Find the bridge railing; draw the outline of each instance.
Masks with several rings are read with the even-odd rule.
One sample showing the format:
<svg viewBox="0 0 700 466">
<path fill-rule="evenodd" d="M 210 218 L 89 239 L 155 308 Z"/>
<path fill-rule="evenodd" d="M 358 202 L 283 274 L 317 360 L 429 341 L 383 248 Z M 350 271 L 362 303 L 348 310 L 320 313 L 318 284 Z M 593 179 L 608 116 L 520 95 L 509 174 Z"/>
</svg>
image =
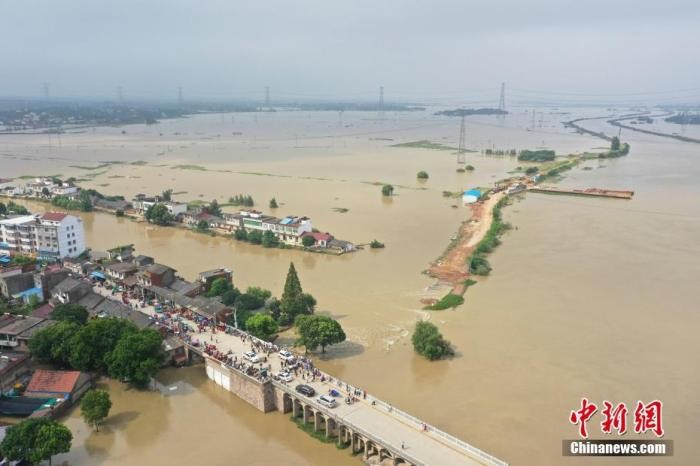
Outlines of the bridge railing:
<svg viewBox="0 0 700 466">
<path fill-rule="evenodd" d="M 387 440 L 376 434 L 369 432 L 332 412 L 319 404 L 314 403 L 314 409 L 322 411 L 327 418 L 332 418 L 335 422 L 345 426 L 375 443 L 392 452 L 393 455 L 400 457 L 408 461 L 415 466 L 428 466 L 424 462 L 418 459 L 394 446 Z M 296 393 L 289 387 L 283 384 L 273 380 L 272 382 L 274 386 L 281 389 L 289 394 L 293 399 L 298 398 Z M 304 400 L 305 403 L 309 404 L 310 400 Z"/>
</svg>

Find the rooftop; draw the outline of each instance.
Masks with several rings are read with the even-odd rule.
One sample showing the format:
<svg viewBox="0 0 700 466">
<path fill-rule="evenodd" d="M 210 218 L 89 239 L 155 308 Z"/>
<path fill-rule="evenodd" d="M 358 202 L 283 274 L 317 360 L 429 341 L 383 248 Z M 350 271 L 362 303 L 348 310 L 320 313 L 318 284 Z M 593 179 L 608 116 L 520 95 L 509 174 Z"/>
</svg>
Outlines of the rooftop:
<svg viewBox="0 0 700 466">
<path fill-rule="evenodd" d="M 0 329 L 0 334 L 13 335 L 18 335 L 23 332 L 29 329 L 43 321 L 43 319 L 37 317 L 19 316 L 13 316 L 14 318 L 10 320 L 3 320 L 4 325 Z"/>
<path fill-rule="evenodd" d="M 29 353 L 20 352 L 6 351 L 2 351 L 0 354 L 0 374 L 10 369 L 16 365 L 19 364 L 30 357 Z"/>
<path fill-rule="evenodd" d="M 24 215 L 20 216 L 11 217 L 3 220 L 0 220 L 0 224 L 9 225 L 18 225 L 35 221 L 36 216 L 30 215 Z"/>
<path fill-rule="evenodd" d="M 41 217 L 42 220 L 46 220 L 51 221 L 60 222 L 68 216 L 68 214 L 67 213 L 59 212 L 45 212 Z"/>
<path fill-rule="evenodd" d="M 166 273 L 166 272 L 170 270 L 174 271 L 176 270 L 162 264 L 156 264 L 158 263 L 150 265 L 146 268 L 145 272 L 147 272 L 153 274 L 161 275 Z"/>
<path fill-rule="evenodd" d="M 60 371 L 37 369 L 34 374 L 25 392 L 44 393 L 61 393 L 70 394 L 73 390 L 80 375 L 80 371 Z"/>
</svg>

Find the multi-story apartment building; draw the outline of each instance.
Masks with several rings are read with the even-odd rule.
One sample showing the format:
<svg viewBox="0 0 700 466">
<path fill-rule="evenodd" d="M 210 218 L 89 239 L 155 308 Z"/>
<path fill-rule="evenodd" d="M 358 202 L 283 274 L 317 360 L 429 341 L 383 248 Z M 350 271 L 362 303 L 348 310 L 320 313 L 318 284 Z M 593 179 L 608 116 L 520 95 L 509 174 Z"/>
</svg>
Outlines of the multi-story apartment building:
<svg viewBox="0 0 700 466">
<path fill-rule="evenodd" d="M 306 232 L 312 232 L 313 226 L 311 219 L 307 217 L 288 216 L 283 218 L 279 218 L 271 216 L 267 216 L 255 211 L 242 211 L 236 214 L 224 214 L 226 223 L 232 230 L 243 229 L 249 231 L 253 230 L 266 231 L 272 231 L 279 240 L 289 244 L 295 245 L 301 242 L 301 236 Z"/>
<path fill-rule="evenodd" d="M 3 244 L 0 252 L 29 255 L 51 258 L 78 257 L 86 249 L 83 224 L 80 218 L 60 212 L 48 212 L 41 215 L 31 215 L 14 217 L 0 221 L 0 240 Z"/>
</svg>

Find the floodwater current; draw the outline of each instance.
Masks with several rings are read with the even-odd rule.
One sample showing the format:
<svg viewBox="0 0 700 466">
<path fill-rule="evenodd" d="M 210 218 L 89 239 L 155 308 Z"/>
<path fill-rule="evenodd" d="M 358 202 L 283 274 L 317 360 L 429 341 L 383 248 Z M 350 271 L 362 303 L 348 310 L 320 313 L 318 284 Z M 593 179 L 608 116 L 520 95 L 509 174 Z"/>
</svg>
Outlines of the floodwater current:
<svg viewBox="0 0 700 466">
<path fill-rule="evenodd" d="M 528 194 L 503 211 L 513 228 L 490 258 L 494 271 L 467 292 L 465 304 L 454 311 L 425 313 L 418 302 L 433 282 L 420 272 L 440 254 L 469 212 L 441 192 L 488 185 L 519 165 L 513 159 L 467 154 L 474 173 L 459 174 L 452 151 L 389 147 L 397 143 L 427 139 L 455 147 L 460 121 L 421 113 L 389 114 L 384 121 L 371 114 L 345 112 L 342 122 L 334 114 L 317 112 L 279 112 L 270 114 L 203 115 L 147 127 L 103 128 L 60 136 L 0 136 L 0 176 L 54 174 L 84 178 L 81 184 L 108 194 L 156 193 L 172 187 L 178 200 L 225 200 L 236 193 L 251 194 L 263 212 L 273 195 L 281 205 L 274 214 L 310 215 L 319 229 L 360 244 L 376 238 L 388 246 L 383 250 L 365 250 L 339 257 L 262 248 L 173 228 L 159 228 L 100 213 L 83 214 L 88 244 L 97 250 L 124 243 L 135 243 L 138 253 L 152 255 L 190 280 L 201 270 L 224 265 L 233 269 L 236 286 L 261 285 L 280 295 L 289 261 L 295 261 L 303 287 L 317 298 L 320 312 L 327 312 L 341 321 L 350 341 L 331 349 L 319 366 L 512 464 L 615 464 L 613 459 L 561 458 L 561 440 L 577 437 L 567 417 L 584 396 L 597 403 L 663 400 L 665 437 L 675 441 L 675 456 L 655 459 L 655 464 L 681 465 L 696 463 L 693 445 L 700 431 L 700 375 L 694 370 L 700 353 L 697 278 L 700 274 L 700 169 L 698 145 L 625 131 L 622 136 L 633 148 L 626 158 L 589 162 L 567 174 L 560 185 L 635 190 L 632 201 Z M 75 464 L 359 464 L 357 459 L 311 438 L 279 413 L 263 415 L 206 379 L 201 367 L 162 371 L 160 392 L 136 392 L 106 381 L 114 402 L 113 412 L 102 433 L 90 433 L 75 410 L 66 421 L 76 435 L 72 452 L 57 458 Z M 550 147 L 564 154 L 604 146 L 606 142 L 562 129 L 559 120 L 606 114 L 602 109 L 576 109 L 569 112 L 544 110 L 533 127 L 529 112 L 517 110 L 506 118 L 475 117 L 466 121 L 470 149 Z M 409 334 L 416 319 L 429 317 L 454 344 L 458 356 L 448 361 L 428 362 L 413 354 Z M 615 135 L 617 129 L 594 119 L 583 125 Z M 377 182 L 395 184 L 396 196 L 383 199 Z M 414 177 L 418 170 L 427 170 L 431 177 L 423 184 Z M 127 162 L 91 170 L 103 161 Z M 599 426 L 589 424 L 594 437 L 601 437 Z M 47 206 L 30 204 L 37 211 Z"/>
</svg>

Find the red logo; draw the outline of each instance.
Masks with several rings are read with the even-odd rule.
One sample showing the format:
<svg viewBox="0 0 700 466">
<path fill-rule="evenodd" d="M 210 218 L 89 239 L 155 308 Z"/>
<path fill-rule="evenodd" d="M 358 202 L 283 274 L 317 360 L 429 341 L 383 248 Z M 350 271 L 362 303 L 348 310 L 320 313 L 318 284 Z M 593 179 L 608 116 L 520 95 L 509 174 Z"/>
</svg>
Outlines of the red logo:
<svg viewBox="0 0 700 466">
<path fill-rule="evenodd" d="M 634 413 L 634 433 L 641 434 L 651 430 L 658 437 L 664 437 L 664 432 L 662 422 L 662 413 L 663 403 L 657 399 L 645 404 L 638 400 Z M 625 403 L 621 402 L 616 405 L 605 399 L 601 413 L 603 419 L 600 424 L 602 433 L 611 434 L 615 430 L 619 436 L 627 433 L 627 419 L 628 409 Z M 588 438 L 587 423 L 598 410 L 598 406 L 584 397 L 581 401 L 581 408 L 570 412 L 569 421 L 573 424 L 578 426 L 580 438 Z"/>
</svg>

